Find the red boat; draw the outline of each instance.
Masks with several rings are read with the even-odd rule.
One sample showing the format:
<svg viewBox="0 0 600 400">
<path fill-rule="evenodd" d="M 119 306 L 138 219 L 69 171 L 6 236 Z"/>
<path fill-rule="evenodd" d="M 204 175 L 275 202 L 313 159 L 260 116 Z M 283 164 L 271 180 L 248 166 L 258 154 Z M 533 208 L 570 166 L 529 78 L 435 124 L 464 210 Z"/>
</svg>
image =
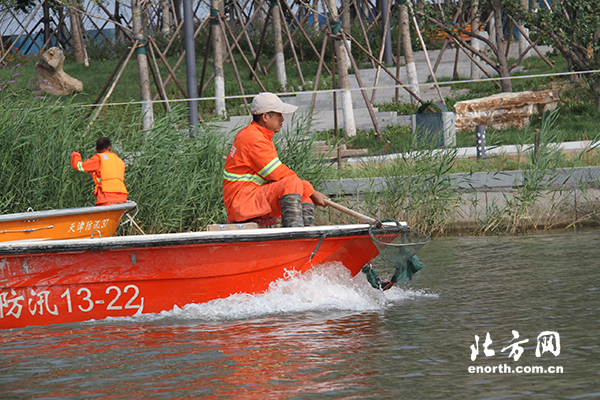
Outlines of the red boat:
<svg viewBox="0 0 600 400">
<path fill-rule="evenodd" d="M 259 293 L 267 290 L 272 282 L 285 277 L 288 271 L 306 272 L 315 265 L 339 261 L 355 275 L 371 260 L 378 255 L 378 250 L 371 239 L 368 224 L 355 225 L 216 231 L 49 241 L 0 243 L 0 328 L 15 328 L 37 325 L 77 322 L 146 313 L 156 313 L 193 303 L 201 303 L 239 293 Z"/>
<path fill-rule="evenodd" d="M 138 206 L 134 202 L 128 201 L 124 203 L 105 206 L 95 206 L 53 210 L 37 211 L 0 215 L 0 242 L 23 241 L 36 241 L 104 237 L 113 236 L 124 214 Z"/>
</svg>

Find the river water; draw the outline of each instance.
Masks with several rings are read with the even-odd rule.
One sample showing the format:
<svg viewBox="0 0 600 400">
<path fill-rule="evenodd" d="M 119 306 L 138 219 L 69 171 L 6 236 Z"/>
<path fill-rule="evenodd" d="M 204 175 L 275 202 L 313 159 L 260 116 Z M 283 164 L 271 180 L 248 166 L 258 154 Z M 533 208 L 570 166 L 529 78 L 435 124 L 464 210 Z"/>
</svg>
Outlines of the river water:
<svg viewBox="0 0 600 400">
<path fill-rule="evenodd" d="M 380 293 L 369 286 L 362 274 L 352 280 L 342 266 L 334 265 L 276 284 L 267 293 L 256 296 L 240 295 L 202 305 L 191 305 L 159 315 L 0 331 L 0 398 L 109 399 L 205 397 L 220 399 L 582 399 L 600 398 L 600 231 L 576 234 L 517 237 L 466 237 L 435 239 L 418 254 L 426 266 L 409 285 Z"/>
</svg>

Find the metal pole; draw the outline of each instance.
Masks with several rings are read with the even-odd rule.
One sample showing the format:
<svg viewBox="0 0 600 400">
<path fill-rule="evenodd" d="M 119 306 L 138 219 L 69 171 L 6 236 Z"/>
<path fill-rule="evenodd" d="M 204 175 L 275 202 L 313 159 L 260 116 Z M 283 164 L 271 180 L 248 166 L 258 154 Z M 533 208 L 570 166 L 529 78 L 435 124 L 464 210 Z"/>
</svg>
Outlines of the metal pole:
<svg viewBox="0 0 600 400">
<path fill-rule="evenodd" d="M 186 55 L 186 65 L 187 87 L 188 96 L 189 120 L 191 131 L 194 135 L 198 135 L 198 121 L 199 121 L 197 100 L 197 83 L 196 66 L 194 40 L 194 17 L 192 7 L 192 0 L 184 0 L 184 32 Z"/>
<path fill-rule="evenodd" d="M 384 49 L 384 63 L 388 65 L 392 65 L 393 63 L 392 43 L 391 32 L 391 27 L 388 4 L 389 0 L 382 0 L 381 3 L 382 19 L 384 22 L 383 45 Z"/>
</svg>

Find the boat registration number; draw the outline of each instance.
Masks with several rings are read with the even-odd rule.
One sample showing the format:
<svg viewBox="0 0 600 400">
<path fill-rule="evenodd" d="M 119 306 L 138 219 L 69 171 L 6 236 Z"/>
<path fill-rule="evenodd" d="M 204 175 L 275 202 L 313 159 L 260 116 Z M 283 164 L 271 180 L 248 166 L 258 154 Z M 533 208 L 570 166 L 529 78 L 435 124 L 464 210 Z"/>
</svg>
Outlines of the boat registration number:
<svg viewBox="0 0 600 400">
<path fill-rule="evenodd" d="M 87 313 L 99 307 L 107 311 L 118 311 L 130 309 L 143 309 L 144 297 L 140 296 L 140 289 L 132 283 L 125 286 L 110 285 L 106 288 L 103 295 L 98 295 L 98 290 L 93 293 L 88 287 L 81 287 L 74 289 L 68 288 L 60 294 L 55 294 L 48 290 L 42 290 L 30 289 L 17 291 L 13 289 L 4 290 L 0 295 L 0 319 L 11 317 L 19 319 L 24 313 L 28 313 L 32 316 L 49 314 L 57 316 L 66 313 L 80 312 Z"/>
</svg>

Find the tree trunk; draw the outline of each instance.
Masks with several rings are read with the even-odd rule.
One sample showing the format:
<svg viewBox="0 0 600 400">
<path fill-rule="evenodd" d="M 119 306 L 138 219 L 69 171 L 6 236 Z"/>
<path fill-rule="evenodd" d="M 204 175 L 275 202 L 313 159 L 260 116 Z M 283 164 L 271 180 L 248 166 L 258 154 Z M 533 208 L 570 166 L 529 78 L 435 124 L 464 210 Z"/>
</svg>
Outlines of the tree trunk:
<svg viewBox="0 0 600 400">
<path fill-rule="evenodd" d="M 518 39 L 519 37 L 519 51 L 522 55 L 529 46 L 529 40 L 528 42 L 529 34 L 529 29 L 520 23 L 519 26 L 521 29 L 522 33 L 519 32 Z M 525 10 L 529 10 L 529 0 L 519 0 L 521 5 Z M 530 57 L 535 55 L 535 51 L 531 48 L 527 53 L 524 58 Z"/>
<path fill-rule="evenodd" d="M 490 42 L 495 45 L 496 44 L 495 25 L 496 23 L 494 14 L 493 13 L 489 19 L 488 25 L 489 37 Z"/>
<path fill-rule="evenodd" d="M 277 0 L 271 0 L 271 16 L 273 23 L 273 30 L 275 53 L 276 67 L 277 77 L 283 91 L 286 91 L 287 79 L 285 65 L 285 58 L 283 50 L 282 32 L 281 25 L 281 15 L 279 1 Z"/>
<path fill-rule="evenodd" d="M 82 36 L 81 31 L 81 22 L 79 16 L 79 11 L 78 7 L 76 3 L 71 3 L 69 8 L 71 27 L 71 42 L 72 50 L 75 62 L 81 64 L 85 63 L 85 57 L 83 49 L 83 44 L 81 40 Z"/>
<path fill-rule="evenodd" d="M 342 29 L 346 32 L 351 33 L 351 29 L 350 6 L 350 0 L 341 0 L 341 6 L 342 14 L 341 12 Z M 351 65 L 350 57 L 344 45 L 344 49 L 346 56 L 346 64 L 349 69 Z M 348 48 L 351 52 L 351 47 L 352 43 L 348 38 L 346 41 Z"/>
<path fill-rule="evenodd" d="M 473 0 L 472 3 L 471 14 L 472 12 L 471 27 L 471 32 L 478 34 L 480 34 L 479 25 L 480 25 L 479 6 L 479 0 Z M 470 79 L 479 79 L 481 71 L 475 62 L 471 62 L 470 67 Z M 481 50 L 481 41 L 475 38 L 471 38 L 471 43 L 475 50 Z M 473 56 L 474 60 L 479 61 L 479 58 L 474 51 Z"/>
<path fill-rule="evenodd" d="M 213 41 L 214 70 L 215 98 L 215 114 L 221 116 L 226 116 L 225 95 L 225 90 L 223 66 L 224 60 L 223 52 L 224 40 L 222 35 L 222 31 L 218 20 L 211 25 L 212 30 L 211 34 Z M 221 0 L 212 0 L 211 4 L 213 9 L 221 10 L 223 1 Z"/>
<path fill-rule="evenodd" d="M 590 82 L 590 86 L 592 89 L 595 97 L 595 101 L 596 109 L 600 111 L 600 78 L 596 78 L 595 80 L 591 81 Z"/>
<path fill-rule="evenodd" d="M 43 7 L 43 15 L 44 26 L 43 30 L 44 34 L 44 43 L 48 43 L 50 39 L 51 30 L 50 25 L 50 9 L 49 2 L 44 2 Z M 2 51 L 4 50 L 3 43 L 3 42 L 0 38 L 0 42 L 2 42 Z M 44 48 L 42 48 L 42 52 L 43 51 L 47 50 Z"/>
<path fill-rule="evenodd" d="M 148 62 L 146 53 L 145 40 L 143 29 L 141 9 L 139 0 L 133 0 L 131 1 L 134 37 L 138 45 L 144 45 L 136 49 L 139 75 L 142 106 L 142 120 L 143 128 L 145 131 L 151 128 L 154 120 L 153 115 L 152 98 L 150 90 L 150 83 L 148 69 Z"/>
<path fill-rule="evenodd" d="M 502 24 L 501 11 L 502 0 L 491 0 L 490 2 L 494 11 L 495 21 L 495 25 L 497 53 L 496 54 L 498 61 L 497 71 L 501 78 L 506 78 L 501 80 L 502 92 L 512 92 L 512 86 L 510 78 L 510 72 L 508 68 L 508 64 L 506 54 L 507 38 L 504 36 Z"/>
<path fill-rule="evenodd" d="M 406 5 L 400 5 L 399 25 L 400 23 L 399 30 L 401 31 L 402 39 L 402 43 L 407 73 L 408 83 L 411 89 L 416 95 L 420 95 L 420 91 L 416 66 L 414 59 L 410 34 L 410 27 L 408 9 Z M 414 105 L 417 101 L 414 96 L 411 95 L 411 103 Z"/>
<path fill-rule="evenodd" d="M 342 109 L 344 120 L 344 128 L 348 136 L 356 136 L 356 128 L 353 111 L 352 98 L 348 73 L 348 67 L 346 63 L 346 54 L 345 47 L 338 32 L 332 32 L 335 36 L 334 43 L 335 53 L 337 61 L 339 78 L 339 87 L 345 90 L 341 93 L 342 101 Z M 340 24 L 336 2 L 336 0 L 327 0 L 329 8 L 331 22 L 333 27 Z"/>
<path fill-rule="evenodd" d="M 162 33 L 167 36 L 171 34 L 171 27 L 172 23 L 171 18 L 171 9 L 170 4 L 171 4 L 170 0 L 160 0 L 161 7 L 162 25 Z"/>
</svg>

